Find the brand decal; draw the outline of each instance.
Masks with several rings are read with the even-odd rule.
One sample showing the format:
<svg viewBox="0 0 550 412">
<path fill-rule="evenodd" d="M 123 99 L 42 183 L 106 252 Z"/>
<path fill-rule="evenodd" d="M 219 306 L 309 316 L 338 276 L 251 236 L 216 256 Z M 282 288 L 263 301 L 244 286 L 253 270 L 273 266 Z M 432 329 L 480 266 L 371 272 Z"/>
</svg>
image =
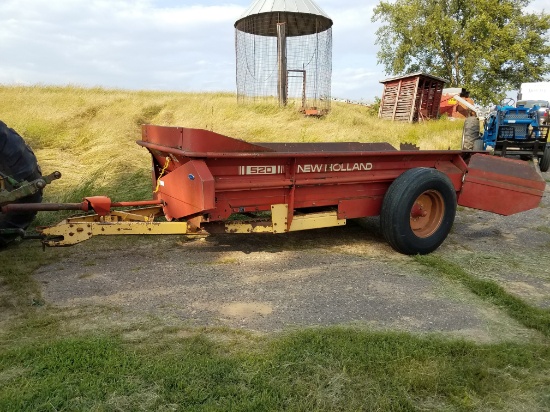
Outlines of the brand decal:
<svg viewBox="0 0 550 412">
<path fill-rule="evenodd" d="M 298 165 L 298 173 L 308 173 L 331 172 L 341 172 L 364 171 L 370 171 L 373 167 L 373 163 L 336 163 L 334 164 L 310 164 Z"/>
<path fill-rule="evenodd" d="M 373 169 L 373 164 L 368 162 L 363 163 L 345 163 L 323 164 L 310 164 L 298 165 L 297 169 L 297 173 L 315 173 L 338 172 L 369 171 Z M 263 165 L 261 166 L 239 166 L 239 175 L 268 175 L 285 173 L 285 165 Z"/>
<path fill-rule="evenodd" d="M 246 175 L 271 174 L 275 174 L 284 173 L 284 165 L 270 165 L 266 166 L 239 166 L 239 175 Z"/>
</svg>

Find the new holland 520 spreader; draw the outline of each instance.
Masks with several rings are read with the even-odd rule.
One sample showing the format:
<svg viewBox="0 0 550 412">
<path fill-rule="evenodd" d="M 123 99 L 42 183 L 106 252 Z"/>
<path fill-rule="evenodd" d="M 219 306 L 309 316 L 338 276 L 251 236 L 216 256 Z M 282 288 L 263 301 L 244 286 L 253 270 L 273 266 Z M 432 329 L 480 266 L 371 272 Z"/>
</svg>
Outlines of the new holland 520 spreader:
<svg viewBox="0 0 550 412">
<path fill-rule="evenodd" d="M 50 246 L 72 245 L 98 235 L 143 234 L 270 233 L 283 233 L 301 230 L 344 225 L 348 219 L 380 215 L 380 227 L 385 238 L 395 250 L 407 254 L 425 254 L 434 251 L 446 238 L 453 224 L 457 205 L 508 215 L 536 208 L 544 192 L 546 183 L 533 167 L 526 162 L 496 157 L 472 151 L 439 151 L 397 150 L 387 143 L 250 143 L 205 130 L 149 125 L 143 125 L 141 145 L 152 154 L 154 195 L 151 201 L 112 203 L 109 198 L 98 196 L 85 198 L 82 203 L 69 204 L 11 203 L 1 206 L 4 214 L 46 210 L 76 209 L 95 213 L 67 219 L 55 226 L 39 229 L 43 244 Z M 122 211 L 113 208 L 128 206 L 141 207 Z"/>
</svg>

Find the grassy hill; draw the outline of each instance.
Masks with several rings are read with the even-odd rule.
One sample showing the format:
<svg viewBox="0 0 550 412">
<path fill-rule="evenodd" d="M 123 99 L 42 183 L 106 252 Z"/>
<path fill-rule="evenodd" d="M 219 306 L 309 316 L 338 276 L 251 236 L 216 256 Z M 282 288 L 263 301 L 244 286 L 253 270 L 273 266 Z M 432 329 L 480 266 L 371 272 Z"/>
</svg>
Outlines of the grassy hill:
<svg viewBox="0 0 550 412">
<path fill-rule="evenodd" d="M 45 200 L 53 202 L 80 201 L 84 195 L 105 194 L 116 200 L 133 200 L 151 198 L 149 153 L 134 143 L 141 138 L 141 125 L 146 123 L 206 129 L 247 141 L 294 142 L 324 142 L 331 141 L 388 142 L 397 147 L 402 142 L 415 143 L 422 149 L 459 149 L 463 122 L 444 119 L 413 124 L 379 120 L 369 107 L 333 102 L 330 114 L 323 118 L 305 117 L 294 107 L 280 108 L 274 105 L 260 104 L 239 105 L 235 95 L 230 93 L 196 93 L 106 90 L 101 88 L 0 86 L 0 119 L 19 132 L 33 149 L 45 175 L 59 169 L 64 177 L 46 189 Z"/>
</svg>

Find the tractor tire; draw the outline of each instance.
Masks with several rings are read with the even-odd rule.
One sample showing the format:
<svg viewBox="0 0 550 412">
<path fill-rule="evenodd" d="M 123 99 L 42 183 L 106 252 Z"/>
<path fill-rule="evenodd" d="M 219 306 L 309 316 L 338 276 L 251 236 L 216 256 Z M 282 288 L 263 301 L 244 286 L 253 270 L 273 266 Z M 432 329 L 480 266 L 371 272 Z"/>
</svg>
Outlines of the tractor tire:
<svg viewBox="0 0 550 412">
<path fill-rule="evenodd" d="M 41 171 L 34 154 L 19 134 L 0 120 L 0 172 L 13 178 L 18 181 L 31 181 L 42 177 Z M 19 229 L 26 230 L 36 216 L 36 212 L 11 212 L 6 214 L 0 213 L 0 229 Z M 40 203 L 42 200 L 42 190 L 36 193 L 18 200 L 17 203 Z M 0 247 L 6 246 L 10 242 L 16 239 L 18 235 L 0 235 Z M 8 190 L 10 190 L 9 184 L 6 184 Z"/>
<path fill-rule="evenodd" d="M 539 167 L 541 172 L 546 172 L 549 170 L 550 166 L 550 145 L 548 144 L 547 144 L 543 153 L 539 160 Z"/>
<path fill-rule="evenodd" d="M 484 147 L 483 141 L 482 139 L 476 139 L 473 144 L 473 150 L 476 151 L 483 151 L 484 149 L 483 145 Z"/>
<path fill-rule="evenodd" d="M 414 168 L 403 173 L 391 184 L 385 195 L 382 206 L 380 220 L 382 234 L 390 245 L 398 252 L 409 255 L 430 253 L 438 248 L 446 238 L 453 224 L 457 206 L 457 199 L 455 190 L 449 178 L 442 172 L 429 168 Z"/>
<path fill-rule="evenodd" d="M 462 141 L 462 150 L 474 150 L 474 141 L 479 139 L 480 125 L 479 121 L 477 117 L 469 117 L 465 119 L 463 128 Z"/>
</svg>

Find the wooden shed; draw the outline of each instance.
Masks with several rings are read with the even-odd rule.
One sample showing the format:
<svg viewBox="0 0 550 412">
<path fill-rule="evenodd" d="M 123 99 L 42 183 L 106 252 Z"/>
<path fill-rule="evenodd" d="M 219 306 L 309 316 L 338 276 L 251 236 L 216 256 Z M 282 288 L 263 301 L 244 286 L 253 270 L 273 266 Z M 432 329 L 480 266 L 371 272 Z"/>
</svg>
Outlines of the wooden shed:
<svg viewBox="0 0 550 412">
<path fill-rule="evenodd" d="M 441 78 L 423 73 L 418 72 L 390 78 L 380 81 L 384 85 L 384 89 L 381 100 L 379 112 L 379 118 L 412 122 L 428 119 L 437 118 L 439 114 L 439 110 L 443 87 L 447 81 Z"/>
</svg>

